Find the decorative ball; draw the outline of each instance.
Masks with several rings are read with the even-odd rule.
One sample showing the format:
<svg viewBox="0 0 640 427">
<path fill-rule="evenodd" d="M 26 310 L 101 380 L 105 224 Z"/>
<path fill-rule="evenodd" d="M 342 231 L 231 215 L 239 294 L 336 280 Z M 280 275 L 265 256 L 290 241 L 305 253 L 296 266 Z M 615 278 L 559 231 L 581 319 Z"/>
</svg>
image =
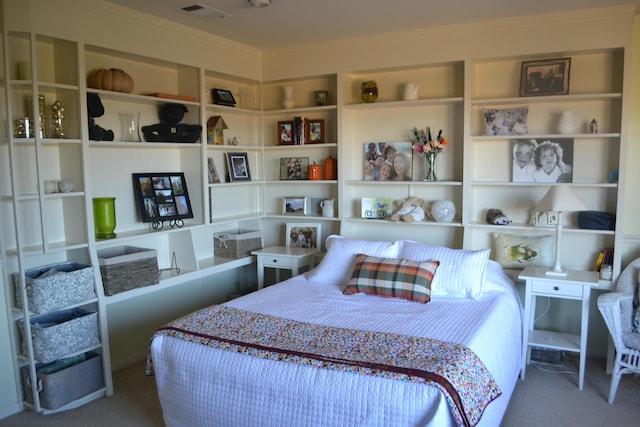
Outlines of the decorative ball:
<svg viewBox="0 0 640 427">
<path fill-rule="evenodd" d="M 62 179 L 58 184 L 59 191 L 65 193 L 67 193 L 73 191 L 73 182 L 70 180 L 66 179 Z"/>
<path fill-rule="evenodd" d="M 455 216 L 456 212 L 456 208 L 453 202 L 449 200 L 440 200 L 432 203 L 431 209 L 431 214 L 434 219 L 438 222 L 451 222 Z"/>
</svg>

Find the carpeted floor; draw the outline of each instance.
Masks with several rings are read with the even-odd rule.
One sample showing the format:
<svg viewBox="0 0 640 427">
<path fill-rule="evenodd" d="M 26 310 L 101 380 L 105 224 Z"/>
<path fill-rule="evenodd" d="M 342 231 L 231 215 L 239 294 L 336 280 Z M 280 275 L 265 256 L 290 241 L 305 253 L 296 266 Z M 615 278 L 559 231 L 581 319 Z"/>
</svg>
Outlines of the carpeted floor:
<svg viewBox="0 0 640 427">
<path fill-rule="evenodd" d="M 576 359 L 571 358 L 560 371 L 574 371 L 570 374 L 554 372 L 559 368 L 550 368 L 546 371 L 535 365 L 528 366 L 526 381 L 518 380 L 514 394 L 502 424 L 503 427 L 534 427 L 575 426 L 588 427 L 637 425 L 640 419 L 640 378 L 627 375 L 623 376 L 614 404 L 610 405 L 607 400 L 611 376 L 605 374 L 605 360 L 588 358 L 584 391 L 577 389 Z M 46 416 L 25 412 L 0 420 L 0 427 L 149 427 L 164 426 L 153 377 L 145 377 L 144 364 L 140 362 L 114 374 L 115 393 L 112 397 L 100 399 L 74 410 Z"/>
</svg>

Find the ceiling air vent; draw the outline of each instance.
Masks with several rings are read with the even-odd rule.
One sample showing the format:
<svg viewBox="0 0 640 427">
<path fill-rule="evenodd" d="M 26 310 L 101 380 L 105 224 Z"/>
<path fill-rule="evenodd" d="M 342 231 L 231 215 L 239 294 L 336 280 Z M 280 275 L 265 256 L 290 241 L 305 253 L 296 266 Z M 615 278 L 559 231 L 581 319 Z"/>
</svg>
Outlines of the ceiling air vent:
<svg viewBox="0 0 640 427">
<path fill-rule="evenodd" d="M 181 8 L 181 10 L 195 16 L 202 18 L 216 17 L 220 18 L 231 17 L 232 15 L 228 13 L 214 8 L 200 3 L 195 3 L 195 4 Z"/>
</svg>

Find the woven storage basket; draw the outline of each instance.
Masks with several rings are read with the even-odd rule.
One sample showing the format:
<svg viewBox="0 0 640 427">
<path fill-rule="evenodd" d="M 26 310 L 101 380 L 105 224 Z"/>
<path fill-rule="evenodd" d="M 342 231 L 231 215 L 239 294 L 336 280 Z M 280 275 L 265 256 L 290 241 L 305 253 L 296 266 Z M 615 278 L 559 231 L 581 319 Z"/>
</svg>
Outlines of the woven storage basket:
<svg viewBox="0 0 640 427">
<path fill-rule="evenodd" d="M 262 231 L 258 230 L 240 229 L 235 229 L 214 234 L 214 256 L 222 258 L 236 259 L 250 256 L 252 250 L 263 248 L 262 237 Z"/>
<path fill-rule="evenodd" d="M 159 273 L 157 259 L 157 250 L 127 246 L 121 246 L 98 251 L 98 256 L 105 295 L 110 296 L 126 291 L 159 283 Z"/>
<path fill-rule="evenodd" d="M 89 394 L 104 387 L 104 381 L 101 354 L 93 352 L 88 352 L 82 355 L 60 360 L 47 364 L 36 364 L 37 388 L 41 406 L 48 409 L 54 410 L 66 404 Z M 33 404 L 34 400 L 31 385 L 31 380 L 28 366 L 21 367 L 21 372 L 26 401 Z"/>
<path fill-rule="evenodd" d="M 47 265 L 25 271 L 25 284 L 29 311 L 40 314 L 57 310 L 91 300 L 96 298 L 94 283 L 94 267 L 70 262 L 63 263 Z M 19 273 L 13 273 L 13 278 L 15 293 L 15 302 L 17 307 L 22 308 L 23 304 Z"/>
<path fill-rule="evenodd" d="M 97 313 L 79 308 L 74 308 L 36 316 L 30 318 L 32 339 L 34 355 L 39 362 L 48 363 L 99 344 Z M 18 324 L 22 337 L 22 352 L 27 354 L 26 333 L 26 327 L 24 319 L 19 319 Z"/>
</svg>

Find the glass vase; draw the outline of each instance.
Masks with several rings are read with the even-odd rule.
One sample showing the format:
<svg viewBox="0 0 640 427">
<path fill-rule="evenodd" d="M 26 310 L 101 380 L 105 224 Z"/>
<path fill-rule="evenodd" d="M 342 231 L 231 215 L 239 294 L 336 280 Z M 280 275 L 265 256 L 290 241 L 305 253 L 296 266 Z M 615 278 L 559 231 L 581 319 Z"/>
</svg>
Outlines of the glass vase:
<svg viewBox="0 0 640 427">
<path fill-rule="evenodd" d="M 114 231 L 116 226 L 115 203 L 115 197 L 103 197 L 101 198 L 93 198 L 94 229 L 96 238 L 101 239 L 115 238 L 116 234 Z"/>
<path fill-rule="evenodd" d="M 437 153 L 425 153 L 426 165 L 426 173 L 424 181 L 437 181 L 436 171 L 435 166 L 436 168 L 436 163 Z"/>
<path fill-rule="evenodd" d="M 119 114 L 121 129 L 121 141 L 126 142 L 141 142 L 139 131 L 139 127 L 140 113 L 130 112 L 123 112 Z"/>
</svg>

